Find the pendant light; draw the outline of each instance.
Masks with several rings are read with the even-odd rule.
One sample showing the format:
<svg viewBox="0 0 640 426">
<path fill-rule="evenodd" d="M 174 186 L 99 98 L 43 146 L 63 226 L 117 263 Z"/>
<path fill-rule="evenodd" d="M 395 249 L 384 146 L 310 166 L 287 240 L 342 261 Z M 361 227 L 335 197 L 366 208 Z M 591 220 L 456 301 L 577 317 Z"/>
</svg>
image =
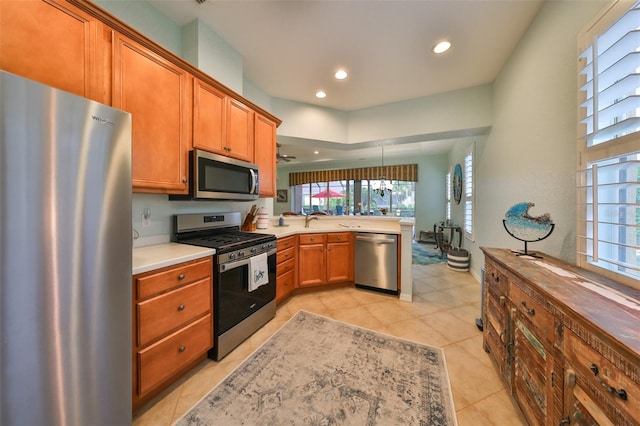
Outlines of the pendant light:
<svg viewBox="0 0 640 426">
<path fill-rule="evenodd" d="M 381 163 L 382 167 L 382 175 L 380 176 L 380 180 L 379 187 L 372 190 L 373 192 L 383 198 L 384 198 L 385 194 L 391 194 L 392 190 L 392 188 L 391 187 L 387 187 L 385 180 L 384 171 L 384 145 L 381 146 L 382 150 L 382 159 Z"/>
</svg>

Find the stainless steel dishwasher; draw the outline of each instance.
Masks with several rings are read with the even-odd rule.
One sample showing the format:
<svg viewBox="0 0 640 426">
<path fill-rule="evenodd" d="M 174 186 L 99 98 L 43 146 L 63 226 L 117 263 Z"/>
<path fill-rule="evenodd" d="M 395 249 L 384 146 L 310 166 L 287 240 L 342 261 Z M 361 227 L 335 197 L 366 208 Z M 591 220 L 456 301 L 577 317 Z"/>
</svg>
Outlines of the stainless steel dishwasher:
<svg viewBox="0 0 640 426">
<path fill-rule="evenodd" d="M 356 287 L 374 290 L 392 294 L 398 294 L 398 258 L 397 235 L 389 234 L 367 233 L 356 233 L 355 238 L 355 281 Z"/>
</svg>

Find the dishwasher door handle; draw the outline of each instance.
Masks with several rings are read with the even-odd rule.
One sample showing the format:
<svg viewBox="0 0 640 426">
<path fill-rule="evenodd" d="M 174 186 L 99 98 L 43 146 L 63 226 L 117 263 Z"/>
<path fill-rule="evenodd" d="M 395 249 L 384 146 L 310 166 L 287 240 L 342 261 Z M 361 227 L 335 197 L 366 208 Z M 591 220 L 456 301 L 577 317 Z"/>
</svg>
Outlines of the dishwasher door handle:
<svg viewBox="0 0 640 426">
<path fill-rule="evenodd" d="M 368 237 L 356 236 L 356 240 L 374 243 L 385 244 L 393 244 L 397 241 L 395 239 L 385 238 L 372 238 Z"/>
</svg>

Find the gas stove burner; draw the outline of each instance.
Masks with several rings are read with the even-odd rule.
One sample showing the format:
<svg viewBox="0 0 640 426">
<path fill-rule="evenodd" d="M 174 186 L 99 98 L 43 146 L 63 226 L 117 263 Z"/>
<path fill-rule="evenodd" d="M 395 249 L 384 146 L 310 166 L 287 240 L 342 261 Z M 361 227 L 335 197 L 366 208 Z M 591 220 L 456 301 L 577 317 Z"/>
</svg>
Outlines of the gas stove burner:
<svg viewBox="0 0 640 426">
<path fill-rule="evenodd" d="M 240 231 L 240 213 L 234 213 L 199 214 L 193 215 L 179 215 L 175 217 L 174 226 L 174 241 L 181 243 L 212 248 L 216 249 L 217 253 L 226 253 L 234 250 L 238 250 L 272 241 L 275 241 L 275 236 L 270 234 L 262 234 Z"/>
</svg>

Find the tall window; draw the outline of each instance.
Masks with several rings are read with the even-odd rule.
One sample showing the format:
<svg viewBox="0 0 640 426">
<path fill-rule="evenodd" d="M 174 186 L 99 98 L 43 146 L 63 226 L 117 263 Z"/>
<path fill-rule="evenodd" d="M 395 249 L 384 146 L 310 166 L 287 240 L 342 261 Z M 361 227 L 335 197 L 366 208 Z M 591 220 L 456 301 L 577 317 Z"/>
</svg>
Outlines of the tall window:
<svg viewBox="0 0 640 426">
<path fill-rule="evenodd" d="M 445 183 L 446 187 L 445 189 L 446 193 L 446 206 L 445 219 L 447 220 L 451 220 L 451 179 L 452 175 L 450 170 L 446 175 L 446 179 Z"/>
<path fill-rule="evenodd" d="M 463 185 L 464 189 L 464 219 L 463 230 L 466 237 L 473 241 L 474 241 L 474 201 L 473 158 L 473 150 L 474 146 L 473 143 L 464 156 L 464 181 Z"/>
<path fill-rule="evenodd" d="M 578 81 L 579 115 L 577 193 L 578 208 L 577 227 L 577 256 L 579 265 L 640 288 L 640 48 L 640 1 L 634 3 L 629 10 L 629 2 L 618 2 L 586 29 L 579 37 L 579 70 Z"/>
</svg>

